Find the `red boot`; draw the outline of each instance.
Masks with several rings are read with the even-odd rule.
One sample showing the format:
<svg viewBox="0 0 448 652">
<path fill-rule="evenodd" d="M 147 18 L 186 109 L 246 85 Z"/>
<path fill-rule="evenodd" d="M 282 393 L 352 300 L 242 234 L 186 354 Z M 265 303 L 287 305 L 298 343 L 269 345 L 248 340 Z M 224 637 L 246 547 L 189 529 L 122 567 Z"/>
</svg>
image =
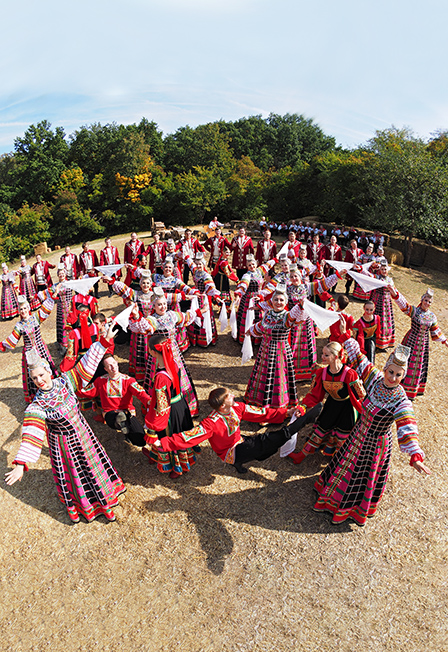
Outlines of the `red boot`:
<svg viewBox="0 0 448 652">
<path fill-rule="evenodd" d="M 304 460 L 306 456 L 303 452 L 298 452 L 300 453 L 292 453 L 288 455 L 289 459 L 290 457 L 294 463 L 298 465 L 299 464 Z"/>
</svg>

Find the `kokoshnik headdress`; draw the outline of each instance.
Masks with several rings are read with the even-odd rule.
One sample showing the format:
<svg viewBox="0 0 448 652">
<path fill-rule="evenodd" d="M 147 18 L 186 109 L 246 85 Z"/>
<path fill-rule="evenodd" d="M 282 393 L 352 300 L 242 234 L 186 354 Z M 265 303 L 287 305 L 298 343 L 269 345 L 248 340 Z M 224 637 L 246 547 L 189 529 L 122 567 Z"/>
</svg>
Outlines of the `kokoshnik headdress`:
<svg viewBox="0 0 448 652">
<path fill-rule="evenodd" d="M 35 369 L 39 367 L 44 367 L 47 371 L 51 372 L 50 366 L 47 360 L 39 355 L 36 349 L 33 348 L 25 352 L 28 370 L 28 373 Z"/>
<path fill-rule="evenodd" d="M 384 366 L 384 370 L 392 364 L 396 365 L 403 368 L 405 373 L 407 372 L 407 368 L 409 356 L 410 356 L 411 348 L 401 344 L 396 347 L 396 348 L 390 355 L 387 360 Z"/>
</svg>

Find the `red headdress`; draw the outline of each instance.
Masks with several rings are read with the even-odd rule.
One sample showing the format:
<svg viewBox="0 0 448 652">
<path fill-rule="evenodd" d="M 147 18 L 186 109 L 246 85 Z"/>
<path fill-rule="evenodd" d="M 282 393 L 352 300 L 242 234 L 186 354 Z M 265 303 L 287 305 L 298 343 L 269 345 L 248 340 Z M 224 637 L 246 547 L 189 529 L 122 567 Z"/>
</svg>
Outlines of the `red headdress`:
<svg viewBox="0 0 448 652">
<path fill-rule="evenodd" d="M 165 368 L 167 372 L 173 383 L 176 393 L 176 395 L 180 393 L 180 386 L 178 374 L 178 367 L 173 357 L 172 344 L 170 338 L 164 341 L 155 345 L 154 348 L 156 351 L 162 354 Z"/>
</svg>

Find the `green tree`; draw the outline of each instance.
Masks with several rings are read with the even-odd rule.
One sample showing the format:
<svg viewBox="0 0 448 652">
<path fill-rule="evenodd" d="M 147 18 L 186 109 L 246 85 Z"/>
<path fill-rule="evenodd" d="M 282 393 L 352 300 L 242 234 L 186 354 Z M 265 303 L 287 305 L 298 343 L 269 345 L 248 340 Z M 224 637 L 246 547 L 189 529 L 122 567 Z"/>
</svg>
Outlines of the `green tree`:
<svg viewBox="0 0 448 652">
<path fill-rule="evenodd" d="M 52 244 L 64 245 L 98 236 L 103 232 L 103 228 L 99 221 L 93 217 L 89 209 L 83 209 L 80 205 L 76 194 L 70 190 L 64 190 L 56 196 L 54 204 L 51 210 L 52 221 L 51 222 L 51 240 Z"/>
<path fill-rule="evenodd" d="M 50 203 L 62 173 L 66 167 L 68 156 L 68 147 L 63 129 L 59 126 L 53 131 L 49 122 L 45 120 L 35 125 L 31 125 L 27 130 L 22 138 L 16 138 L 14 142 L 15 149 L 13 178 L 16 184 L 16 190 L 14 208 L 25 202 L 31 204 Z"/>
<path fill-rule="evenodd" d="M 164 169 L 175 174 L 187 173 L 194 168 L 214 169 L 221 179 L 228 175 L 234 164 L 234 158 L 229 146 L 229 141 L 227 136 L 221 133 L 219 123 L 208 123 L 194 129 L 188 126 L 180 128 L 173 134 L 166 137 L 164 141 Z"/>
<path fill-rule="evenodd" d="M 391 233 L 395 231 L 404 235 L 406 240 L 405 257 L 405 265 L 409 267 L 413 237 L 435 238 L 439 241 L 446 241 L 448 233 L 447 223 L 448 195 L 448 170 L 432 155 L 430 150 L 423 140 L 416 138 L 410 130 L 393 128 L 378 132 L 369 142 L 365 152 L 372 155 L 365 158 L 362 171 L 363 181 L 369 188 L 372 202 L 363 209 L 365 215 L 373 227 Z"/>
<path fill-rule="evenodd" d="M 7 260 L 11 260 L 22 255 L 28 255 L 33 252 L 34 245 L 40 242 L 50 240 L 50 221 L 51 217 L 49 208 L 46 204 L 29 206 L 26 202 L 17 212 L 13 211 L 10 207 L 0 206 L 0 247 Z"/>
</svg>

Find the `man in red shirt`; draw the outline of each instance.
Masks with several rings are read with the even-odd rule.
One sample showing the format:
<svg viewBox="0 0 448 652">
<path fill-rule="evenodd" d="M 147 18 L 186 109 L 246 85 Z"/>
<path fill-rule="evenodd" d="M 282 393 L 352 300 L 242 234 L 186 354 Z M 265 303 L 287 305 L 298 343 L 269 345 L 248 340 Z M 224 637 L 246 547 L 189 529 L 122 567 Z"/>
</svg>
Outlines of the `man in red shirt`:
<svg viewBox="0 0 448 652">
<path fill-rule="evenodd" d="M 222 235 L 221 228 L 217 227 L 215 231 L 215 235 L 211 236 L 205 241 L 203 246 L 206 250 L 210 252 L 209 267 L 212 271 L 216 265 L 219 260 L 223 250 L 226 245 L 230 249 L 230 244 L 227 239 Z"/>
<path fill-rule="evenodd" d="M 246 235 L 246 231 L 244 227 L 241 227 L 237 236 L 232 239 L 231 246 L 233 253 L 232 267 L 236 270 L 237 277 L 241 280 L 243 276 L 248 270 L 247 262 L 246 258 L 248 254 L 254 254 L 254 249 L 251 238 Z"/>
<path fill-rule="evenodd" d="M 35 274 L 36 284 L 36 291 L 39 292 L 51 287 L 53 283 L 51 277 L 49 270 L 55 268 L 55 266 L 47 261 L 43 261 L 41 255 L 37 253 L 36 258 L 36 263 L 34 263 L 31 270 L 31 275 Z"/>
<path fill-rule="evenodd" d="M 114 430 L 120 430 L 133 445 L 143 447 L 145 446 L 145 432 L 143 426 L 137 418 L 133 402 L 133 396 L 137 397 L 145 407 L 150 401 L 150 397 L 139 384 L 136 379 L 120 372 L 118 364 L 114 356 L 106 353 L 103 359 L 104 368 L 107 374 L 97 378 L 79 394 L 84 398 L 98 398 L 105 423 Z"/>
<path fill-rule="evenodd" d="M 153 236 L 154 242 L 149 245 L 145 252 L 146 256 L 149 256 L 149 268 L 152 274 L 162 274 L 163 270 L 162 266 L 166 255 L 166 244 L 160 241 L 160 234 L 156 231 Z"/>
<path fill-rule="evenodd" d="M 79 277 L 82 278 L 86 276 L 94 277 L 99 275 L 95 267 L 99 265 L 98 258 L 95 250 L 89 248 L 89 243 L 85 241 L 82 245 L 82 251 L 79 257 Z M 96 283 L 93 288 L 93 293 L 96 298 L 99 298 L 99 292 L 98 287 L 99 283 Z"/>
<path fill-rule="evenodd" d="M 269 229 L 265 229 L 263 236 L 264 235 L 263 239 L 259 240 L 257 244 L 256 258 L 258 265 L 260 265 L 269 261 L 276 257 L 277 253 L 277 247 L 275 241 L 271 239 L 271 233 Z"/>
<path fill-rule="evenodd" d="M 264 460 L 270 457 L 287 441 L 307 423 L 315 420 L 320 410 L 315 408 L 299 418 L 290 425 L 278 430 L 251 436 L 243 436 L 240 431 L 240 424 L 241 420 L 259 423 L 266 422 L 281 424 L 287 416 L 293 413 L 295 409 L 258 407 L 247 405 L 241 402 L 235 402 L 235 397 L 230 391 L 222 387 L 218 387 L 210 392 L 208 401 L 213 410 L 209 416 L 202 420 L 198 427 L 158 440 L 154 443 L 165 451 L 182 450 L 199 444 L 208 439 L 213 450 L 224 462 L 232 464 L 239 473 L 245 473 L 248 469 L 241 465 L 247 462 L 255 460 Z"/>
</svg>

